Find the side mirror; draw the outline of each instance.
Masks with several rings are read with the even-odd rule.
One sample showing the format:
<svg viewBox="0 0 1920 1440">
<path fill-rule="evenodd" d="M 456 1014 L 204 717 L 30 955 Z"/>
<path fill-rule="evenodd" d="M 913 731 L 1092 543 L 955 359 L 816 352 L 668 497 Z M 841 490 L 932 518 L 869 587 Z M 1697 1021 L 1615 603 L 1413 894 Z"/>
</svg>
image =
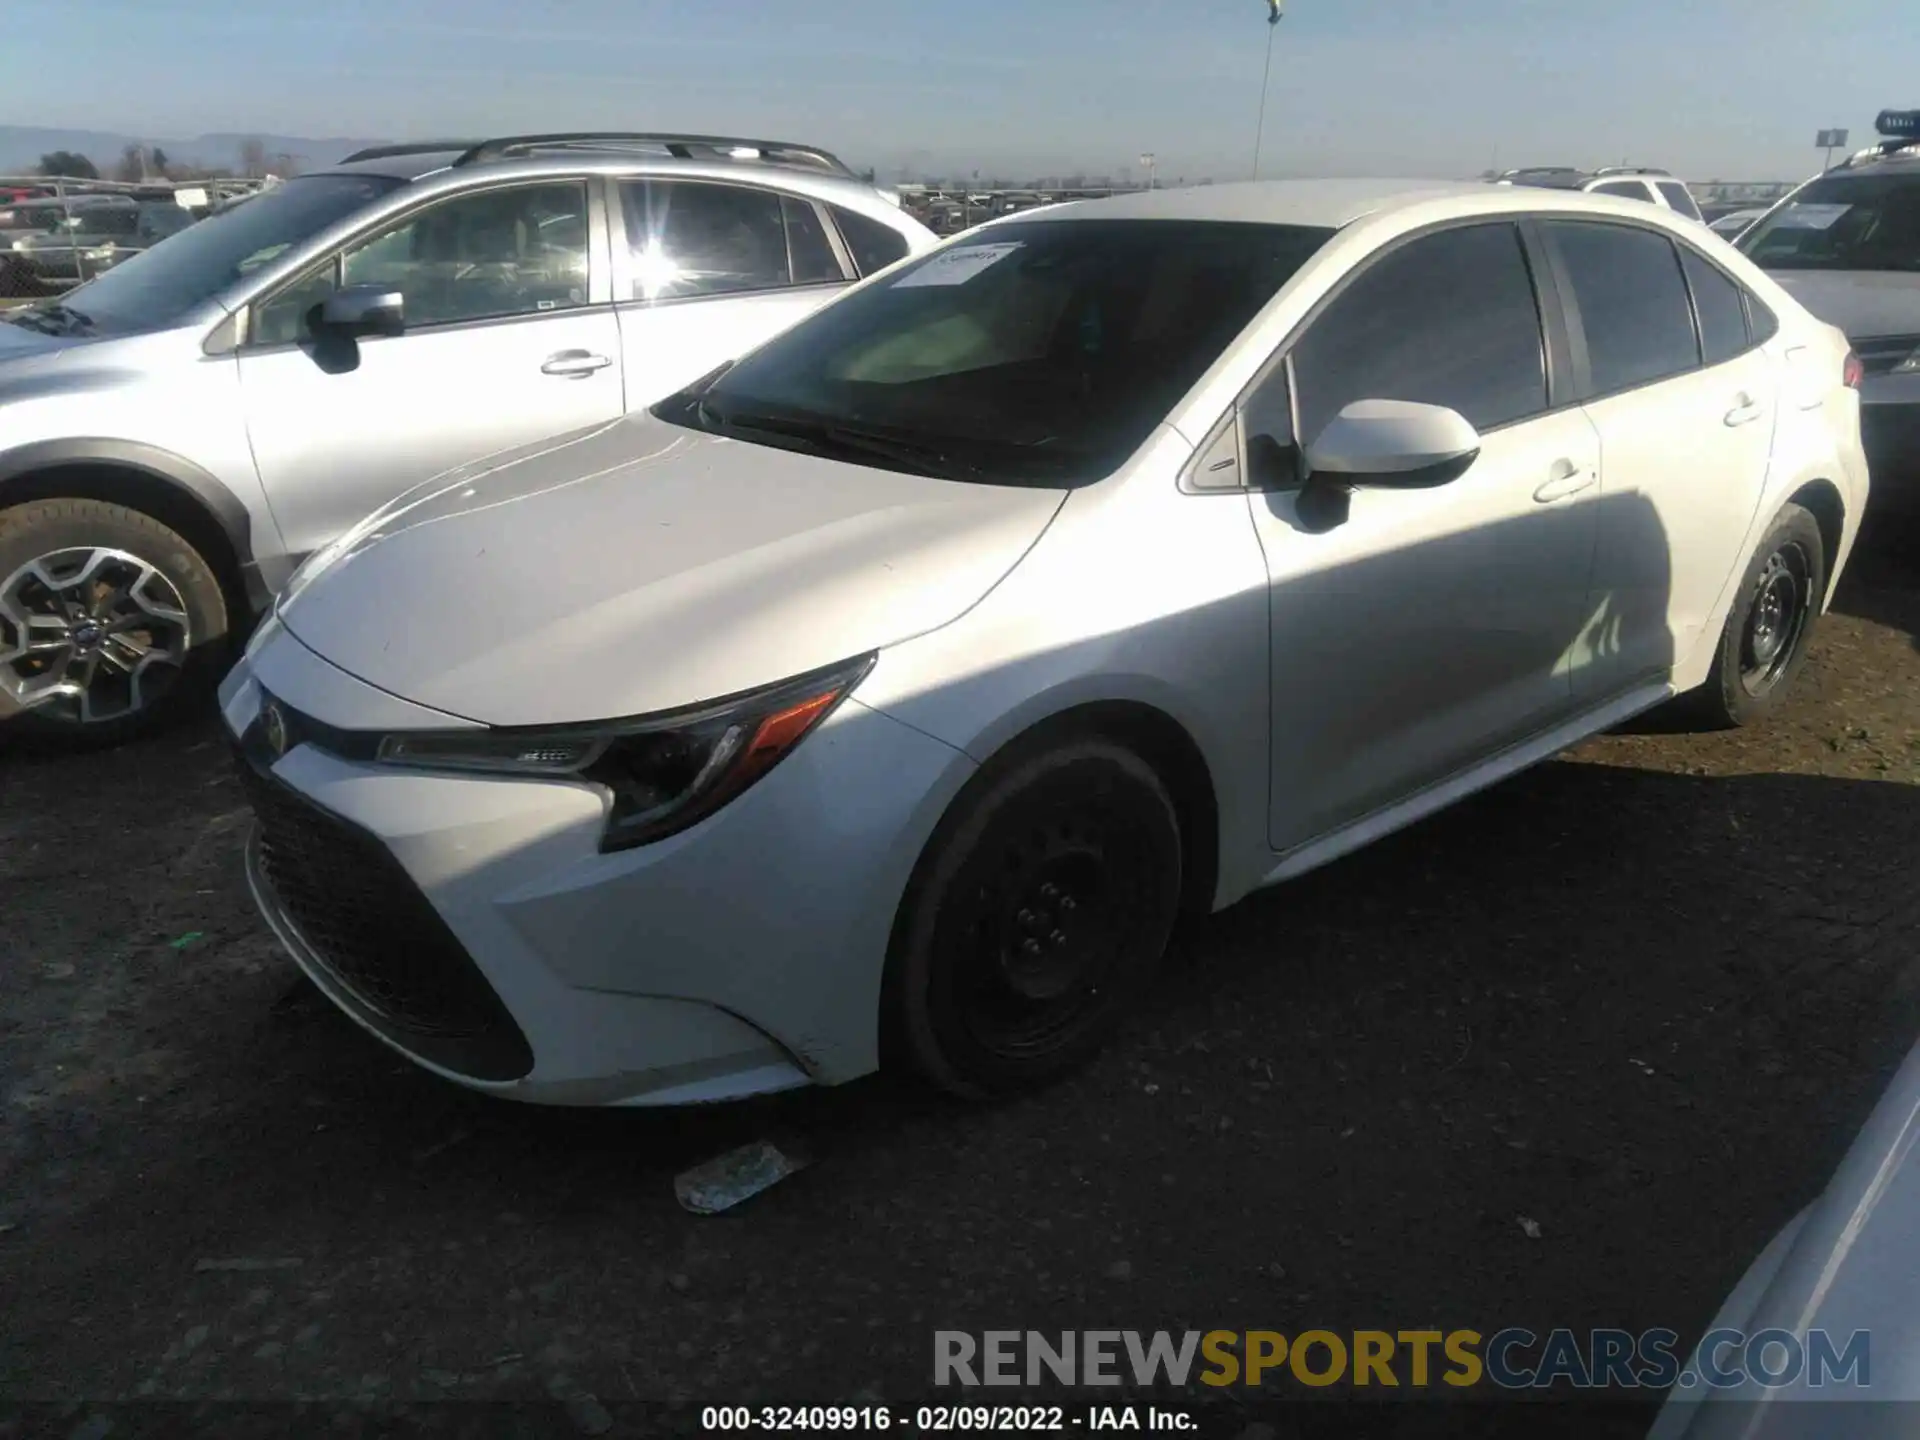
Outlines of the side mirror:
<svg viewBox="0 0 1920 1440">
<path fill-rule="evenodd" d="M 1454 481 L 1470 467 L 1479 454 L 1482 440 L 1470 422 L 1450 408 L 1397 400 L 1367 399 L 1350 403 L 1335 416 L 1306 448 L 1308 479 L 1338 485 L 1415 489 L 1436 487 Z"/>
<path fill-rule="evenodd" d="M 400 336 L 405 328 L 403 292 L 376 285 L 350 285 L 337 290 L 319 304 L 310 324 L 315 333 L 347 338 L 367 336 Z"/>
</svg>

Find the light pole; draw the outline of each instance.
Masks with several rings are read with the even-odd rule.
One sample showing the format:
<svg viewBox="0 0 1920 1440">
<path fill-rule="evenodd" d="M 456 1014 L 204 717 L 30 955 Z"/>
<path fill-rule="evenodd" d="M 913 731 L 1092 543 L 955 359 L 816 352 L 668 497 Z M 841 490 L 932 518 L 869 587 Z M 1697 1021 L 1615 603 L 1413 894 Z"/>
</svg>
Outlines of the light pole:
<svg viewBox="0 0 1920 1440">
<path fill-rule="evenodd" d="M 1261 150 L 1264 132 L 1264 120 L 1269 84 L 1275 34 L 1282 17 L 1284 0 L 1267 0 L 1269 32 L 1264 64 L 1252 168 L 1252 178 L 1257 180 L 1259 175 Z"/>
</svg>

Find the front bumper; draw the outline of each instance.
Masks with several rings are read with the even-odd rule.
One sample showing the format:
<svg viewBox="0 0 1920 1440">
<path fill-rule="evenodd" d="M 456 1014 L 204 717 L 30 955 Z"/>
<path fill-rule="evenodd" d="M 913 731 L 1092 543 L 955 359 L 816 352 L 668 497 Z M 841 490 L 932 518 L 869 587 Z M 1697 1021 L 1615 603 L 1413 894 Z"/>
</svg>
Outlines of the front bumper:
<svg viewBox="0 0 1920 1440">
<path fill-rule="evenodd" d="M 275 628 L 221 688 L 226 723 L 249 760 L 259 831 L 249 853 L 256 900 L 275 934 L 320 989 L 362 1027 L 425 1068 L 471 1088 L 538 1103 L 590 1105 L 705 1102 L 857 1077 L 877 1066 L 880 986 L 892 920 L 913 863 L 942 808 L 974 767 L 960 752 L 850 701 L 752 789 L 693 829 L 637 850 L 600 854 L 605 798 L 586 784 L 413 771 L 341 758 L 315 743 L 296 743 L 278 758 L 259 750 L 265 697 L 326 727 L 403 730 L 460 723 L 364 686 Z"/>
</svg>

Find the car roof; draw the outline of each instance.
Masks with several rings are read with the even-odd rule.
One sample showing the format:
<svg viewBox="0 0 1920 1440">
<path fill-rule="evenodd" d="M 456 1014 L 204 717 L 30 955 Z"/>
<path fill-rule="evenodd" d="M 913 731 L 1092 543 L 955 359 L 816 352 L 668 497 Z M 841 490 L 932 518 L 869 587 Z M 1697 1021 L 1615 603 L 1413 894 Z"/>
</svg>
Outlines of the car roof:
<svg viewBox="0 0 1920 1440">
<path fill-rule="evenodd" d="M 1096 200 L 1068 202 L 1039 210 L 1019 212 L 1020 219 L 1162 219 L 1251 222 L 1337 229 L 1372 214 L 1448 198 L 1486 202 L 1493 192 L 1482 182 L 1382 178 L 1378 179 L 1302 179 L 1231 183 L 1129 193 Z"/>
</svg>

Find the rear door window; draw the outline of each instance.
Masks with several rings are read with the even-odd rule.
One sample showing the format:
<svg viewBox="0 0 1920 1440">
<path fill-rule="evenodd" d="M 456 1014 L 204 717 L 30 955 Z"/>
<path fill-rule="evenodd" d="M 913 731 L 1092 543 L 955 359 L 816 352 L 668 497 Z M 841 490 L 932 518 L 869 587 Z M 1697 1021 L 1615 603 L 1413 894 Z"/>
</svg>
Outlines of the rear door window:
<svg viewBox="0 0 1920 1440">
<path fill-rule="evenodd" d="M 1570 281 L 1589 356 L 1593 394 L 1610 394 L 1697 368 L 1700 361 L 1689 296 L 1674 245 L 1663 235 L 1629 225 L 1554 220 L 1546 223 Z"/>
<path fill-rule="evenodd" d="M 619 185 L 634 276 L 632 298 L 655 301 L 748 292 L 785 287 L 793 283 L 782 198 L 774 192 L 724 184 L 650 181 L 626 181 Z"/>
<path fill-rule="evenodd" d="M 1292 352 L 1301 437 L 1309 444 L 1344 406 L 1359 399 L 1393 399 L 1448 406 L 1483 430 L 1542 412 L 1548 403 L 1541 322 L 1532 281 L 1517 229 L 1509 223 L 1492 223 L 1449 229 L 1411 241 L 1368 266 L 1311 326 Z"/>
<path fill-rule="evenodd" d="M 847 278 L 829 239 L 817 208 L 810 202 L 792 197 L 782 197 L 782 209 L 786 230 L 793 285 L 842 282 Z"/>
<path fill-rule="evenodd" d="M 1681 247 L 1682 261 L 1698 317 L 1703 364 L 1713 366 L 1743 353 L 1749 345 L 1746 312 L 1741 288 L 1716 267 L 1688 248 Z"/>
</svg>

